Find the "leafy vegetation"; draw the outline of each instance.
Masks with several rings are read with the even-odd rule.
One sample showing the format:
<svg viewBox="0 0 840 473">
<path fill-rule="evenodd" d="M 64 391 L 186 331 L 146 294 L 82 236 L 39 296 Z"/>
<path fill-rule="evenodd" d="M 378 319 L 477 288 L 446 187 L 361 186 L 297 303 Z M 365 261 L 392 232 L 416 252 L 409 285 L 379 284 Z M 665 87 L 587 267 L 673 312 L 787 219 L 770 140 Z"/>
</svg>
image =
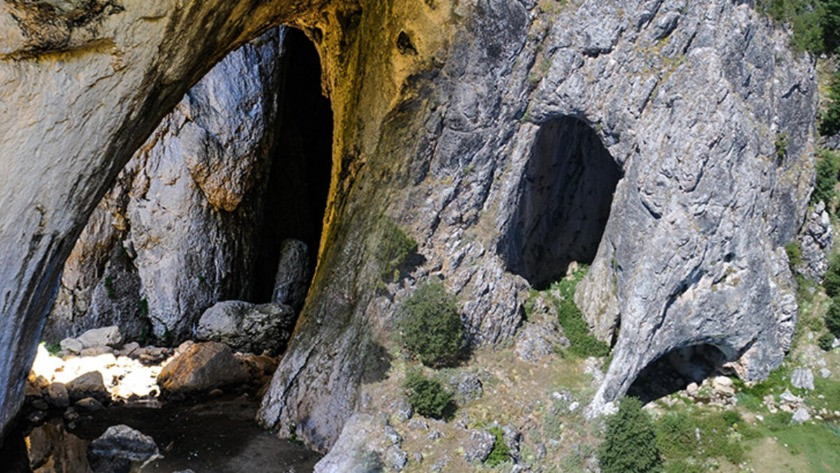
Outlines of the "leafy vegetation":
<svg viewBox="0 0 840 473">
<path fill-rule="evenodd" d="M 828 98 L 830 102 L 826 110 L 820 117 L 819 130 L 823 136 L 832 136 L 840 132 L 840 69 L 834 73 L 829 89 Z M 834 33 L 840 35 L 840 31 Z"/>
<path fill-rule="evenodd" d="M 840 337 L 840 296 L 835 296 L 832 300 L 828 310 L 825 316 L 825 324 L 827 329 L 836 337 Z"/>
<path fill-rule="evenodd" d="M 658 472 L 662 471 L 662 460 L 652 422 L 648 414 L 642 410 L 642 404 L 638 399 L 631 397 L 626 397 L 621 400 L 618 413 L 607 419 L 605 438 L 598 451 L 598 455 L 602 473 L 639 473 Z"/>
<path fill-rule="evenodd" d="M 456 365 L 465 355 L 467 344 L 463 327 L 454 298 L 447 293 L 442 283 L 436 281 L 423 283 L 401 306 L 401 324 L 403 344 L 408 351 L 419 358 L 424 365 L 435 368 Z"/>
<path fill-rule="evenodd" d="M 41 343 L 47 351 L 49 353 L 52 355 L 57 355 L 61 350 L 60 344 L 59 343 L 51 342 L 43 342 Z"/>
<path fill-rule="evenodd" d="M 816 170 L 816 179 L 814 191 L 812 195 L 812 202 L 824 201 L 829 211 L 832 209 L 836 194 L 835 188 L 840 172 L 840 154 L 827 150 L 822 150 L 819 154 Z"/>
<path fill-rule="evenodd" d="M 777 22 L 789 25 L 793 31 L 792 46 L 799 51 L 807 51 L 817 54 L 825 52 L 832 53 L 838 48 L 838 34 L 840 34 L 840 0 L 758 0 L 756 4 L 758 8 Z"/>
<path fill-rule="evenodd" d="M 802 263 L 802 257 L 801 248 L 799 244 L 795 240 L 790 242 L 785 246 L 785 250 L 789 261 L 789 265 L 792 270 Z"/>
<path fill-rule="evenodd" d="M 584 277 L 588 268 L 580 267 L 570 278 L 566 278 L 550 286 L 549 293 L 559 293 L 560 298 L 553 298 L 557 309 L 559 322 L 563 328 L 565 336 L 570 340 L 569 352 L 573 355 L 583 357 L 595 356 L 599 357 L 609 355 L 609 345 L 593 336 L 582 314 L 574 301 L 574 296 L 577 285 Z"/>
<path fill-rule="evenodd" d="M 820 348 L 825 351 L 828 351 L 832 349 L 832 346 L 835 339 L 834 335 L 830 333 L 824 333 L 817 339 L 817 343 Z"/>
<path fill-rule="evenodd" d="M 399 271 L 401 266 L 408 262 L 409 258 L 417 252 L 418 245 L 416 241 L 409 236 L 395 223 L 390 219 L 386 217 L 382 217 L 381 222 L 381 236 L 377 254 L 377 259 L 380 270 L 380 275 L 383 281 L 388 282 L 396 281 L 399 277 Z"/>
<path fill-rule="evenodd" d="M 423 416 L 438 419 L 442 419 L 450 417 L 454 408 L 454 398 L 452 393 L 445 389 L 443 385 L 437 380 L 428 378 L 422 374 L 419 370 L 411 370 L 406 374 L 406 378 L 404 382 L 404 388 L 410 404 L 415 411 Z"/>
<path fill-rule="evenodd" d="M 493 434 L 495 438 L 493 448 L 485 461 L 486 464 L 490 466 L 497 466 L 509 460 L 510 458 L 510 450 L 504 439 L 504 434 L 501 428 L 497 427 L 492 427 L 488 431 Z"/>
<path fill-rule="evenodd" d="M 710 466 L 703 463 L 707 460 L 720 458 L 736 464 L 740 463 L 744 460 L 745 452 L 740 442 L 732 434 L 744 423 L 737 411 L 727 411 L 703 414 L 698 410 L 681 409 L 666 413 L 656 421 L 656 441 L 664 459 L 666 472 L 700 472 L 709 471 Z"/>
<path fill-rule="evenodd" d="M 831 258 L 829 266 L 824 279 L 823 286 L 827 295 L 832 298 L 836 296 L 840 295 L 840 254 L 834 254 Z"/>
</svg>

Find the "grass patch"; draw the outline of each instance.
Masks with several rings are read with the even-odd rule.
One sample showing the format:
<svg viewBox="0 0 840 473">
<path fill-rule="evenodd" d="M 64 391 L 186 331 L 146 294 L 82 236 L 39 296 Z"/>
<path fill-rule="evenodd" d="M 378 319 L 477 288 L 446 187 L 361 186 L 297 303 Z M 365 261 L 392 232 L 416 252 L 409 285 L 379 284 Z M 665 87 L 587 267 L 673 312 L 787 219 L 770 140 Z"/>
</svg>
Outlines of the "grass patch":
<svg viewBox="0 0 840 473">
<path fill-rule="evenodd" d="M 494 445 L 492 450 L 485 461 L 486 464 L 490 466 L 497 466 L 509 460 L 510 458 L 510 450 L 504 439 L 504 434 L 501 428 L 497 427 L 493 427 L 488 430 L 493 434 L 495 438 Z"/>
</svg>

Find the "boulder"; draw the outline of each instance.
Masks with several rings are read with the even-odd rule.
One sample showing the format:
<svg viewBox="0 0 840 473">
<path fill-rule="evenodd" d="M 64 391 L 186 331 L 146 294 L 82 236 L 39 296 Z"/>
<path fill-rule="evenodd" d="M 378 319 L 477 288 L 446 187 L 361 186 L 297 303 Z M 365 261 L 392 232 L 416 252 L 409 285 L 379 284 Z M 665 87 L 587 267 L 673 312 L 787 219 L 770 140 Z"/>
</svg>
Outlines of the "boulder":
<svg viewBox="0 0 840 473">
<path fill-rule="evenodd" d="M 184 353 L 176 357 L 163 368 L 157 379 L 163 393 L 170 394 L 189 394 L 209 391 L 215 388 L 242 383 L 248 379 L 248 374 L 234 356 L 232 351 L 227 345 L 217 342 L 195 343 Z"/>
<path fill-rule="evenodd" d="M 812 418 L 806 407 L 800 407 L 793 412 L 792 421 L 800 424 L 808 421 Z"/>
<path fill-rule="evenodd" d="M 467 462 L 475 464 L 481 463 L 485 461 L 491 452 L 495 443 L 495 436 L 487 431 L 479 430 L 470 430 L 469 437 L 463 448 L 464 452 L 464 458 Z"/>
<path fill-rule="evenodd" d="M 99 438 L 92 441 L 88 449 L 88 454 L 94 473 L 113 473 L 128 472 L 132 470 L 132 464 L 147 462 L 159 456 L 159 451 L 154 439 L 125 425 L 110 426 Z"/>
<path fill-rule="evenodd" d="M 295 312 L 290 306 L 273 303 L 257 305 L 240 301 L 224 301 L 216 304 L 205 311 L 200 320 L 195 335 L 199 340 L 223 342 L 238 351 L 260 353 L 264 351 L 277 352 L 284 349 L 294 330 Z"/>
<path fill-rule="evenodd" d="M 72 338 L 66 338 L 60 341 L 60 346 L 61 350 L 66 354 L 79 354 L 84 348 L 82 344 L 79 340 Z"/>
<path fill-rule="evenodd" d="M 64 384 L 56 382 L 57 383 L 51 383 L 47 388 L 45 394 L 45 400 L 52 406 L 60 409 L 67 408 L 70 404 L 70 399 L 68 391 Z"/>
<path fill-rule="evenodd" d="M 272 301 L 276 303 L 291 306 L 296 312 L 301 310 L 305 301 L 311 277 L 310 258 L 310 250 L 304 242 L 293 239 L 286 239 L 281 244 L 279 261 L 273 291 Z"/>
<path fill-rule="evenodd" d="M 791 375 L 791 383 L 794 388 L 810 390 L 814 390 L 814 376 L 812 370 L 805 368 L 796 368 Z"/>
<path fill-rule="evenodd" d="M 103 378 L 101 373 L 97 371 L 93 371 L 81 375 L 65 385 L 70 399 L 73 402 L 87 398 L 94 398 L 100 402 L 104 403 L 110 400 L 110 395 L 107 390 L 104 383 Z"/>
<path fill-rule="evenodd" d="M 81 336 L 77 337 L 78 342 L 80 342 L 83 348 L 88 348 L 119 345 L 122 341 L 122 336 L 118 327 L 114 326 L 109 326 L 86 331 Z"/>
</svg>

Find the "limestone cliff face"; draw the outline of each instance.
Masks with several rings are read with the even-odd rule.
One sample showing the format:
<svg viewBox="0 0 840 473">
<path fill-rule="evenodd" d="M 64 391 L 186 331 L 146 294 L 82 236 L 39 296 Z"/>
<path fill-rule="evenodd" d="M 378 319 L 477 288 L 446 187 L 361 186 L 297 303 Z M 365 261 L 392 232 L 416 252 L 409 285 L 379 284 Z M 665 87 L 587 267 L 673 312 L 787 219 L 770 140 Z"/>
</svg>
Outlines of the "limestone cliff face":
<svg viewBox="0 0 840 473">
<path fill-rule="evenodd" d="M 155 337 L 174 341 L 189 335 L 203 311 L 221 299 L 246 299 L 253 284 L 254 261 L 258 253 L 259 234 L 274 137 L 279 126 L 278 99 L 282 45 L 285 30 L 274 30 L 228 55 L 201 80 L 163 121 L 121 172 L 114 187 L 98 205 L 65 264 L 60 291 L 45 330 L 45 337 L 57 340 L 97 327 L 117 324 L 128 339 Z"/>
<path fill-rule="evenodd" d="M 782 246 L 795 236 L 804 219 L 812 177 L 812 132 L 816 92 L 810 61 L 789 51 L 786 38 L 745 3 L 668 1 L 551 3 L 547 2 L 476 1 L 458 3 L 434 2 L 403 18 L 396 7 L 385 17 L 375 6 L 363 5 L 355 29 L 342 35 L 347 53 L 328 34 L 323 49 L 328 60 L 333 102 L 338 108 L 336 158 L 347 164 L 336 184 L 329 231 L 312 294 L 295 338 L 262 405 L 261 418 L 267 426 L 291 426 L 318 449 L 326 449 L 337 437 L 348 414 L 359 409 L 365 381 L 379 378 L 387 367 L 376 340 L 389 332 L 395 307 L 420 278 L 440 276 L 459 297 L 463 318 L 475 343 L 506 340 L 520 324 L 524 290 L 562 275 L 571 260 L 593 265 L 577 299 L 598 336 L 615 342 L 614 361 L 592 407 L 595 413 L 626 390 L 643 367 L 673 349 L 698 344 L 718 346 L 746 379 L 758 379 L 780 363 L 790 342 L 796 318 L 794 286 Z M 420 242 L 425 264 L 382 296 L 372 296 L 379 213 L 389 215 Z M 374 91 L 368 81 L 349 81 L 336 71 L 352 71 L 351 77 L 388 78 Z M 434 17 L 439 25 L 431 35 L 425 27 Z M 387 32 L 395 16 L 401 32 Z M 391 49 L 368 48 L 391 41 Z M 385 32 L 369 26 L 385 22 Z M 401 77 L 407 66 L 418 72 Z"/>
<path fill-rule="evenodd" d="M 812 177 L 812 146 L 816 88 L 811 65 L 787 49 L 787 39 L 746 4 L 668 0 L 539 2 L 532 0 L 405 0 L 355 2 L 209 2 L 185 8 L 164 1 L 154 16 L 138 6 L 107 10 L 94 33 L 79 30 L 50 42 L 1 15 L 0 32 L 16 40 L 0 70 L 3 116 L 32 116 L 31 120 L 0 120 L 0 143 L 33 159 L 0 153 L 0 195 L 4 204 L 0 217 L 0 354 L 11 360 L 0 368 L 0 379 L 12 380 L 0 394 L 4 424 L 20 400 L 20 383 L 38 338 L 59 270 L 86 218 L 128 157 L 209 63 L 271 23 L 290 22 L 302 27 L 315 42 L 324 63 L 324 84 L 334 110 L 333 177 L 315 279 L 294 337 L 263 402 L 259 420 L 283 431 L 291 427 L 312 446 L 325 451 L 336 441 L 351 413 L 363 409 L 365 384 L 388 374 L 389 358 L 381 343 L 390 335 L 395 307 L 425 277 L 441 277 L 458 299 L 473 343 L 506 341 L 519 327 L 527 288 L 547 284 L 575 260 L 593 264 L 578 299 L 597 335 L 615 341 L 614 360 L 593 406 L 596 411 L 623 393 L 644 366 L 673 348 L 702 343 L 716 345 L 748 379 L 760 377 L 779 362 L 790 340 L 796 316 L 793 284 L 783 248 L 803 223 Z M 396 283 L 383 284 L 379 253 L 391 230 L 389 219 L 418 241 L 423 260 Z M 92 80 L 56 96 L 41 93 L 74 72 Z M 51 185 L 20 187 L 38 179 Z M 2 8 L 25 8 L 14 2 Z"/>
</svg>

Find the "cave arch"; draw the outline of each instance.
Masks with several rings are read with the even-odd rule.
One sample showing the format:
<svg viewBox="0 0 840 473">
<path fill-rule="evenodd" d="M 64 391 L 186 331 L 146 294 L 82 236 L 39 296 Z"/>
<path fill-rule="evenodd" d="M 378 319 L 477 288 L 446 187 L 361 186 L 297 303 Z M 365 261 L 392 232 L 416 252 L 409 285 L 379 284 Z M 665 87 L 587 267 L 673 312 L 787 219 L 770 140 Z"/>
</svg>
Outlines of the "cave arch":
<svg viewBox="0 0 840 473">
<path fill-rule="evenodd" d="M 295 302 L 281 301 L 299 312 L 315 267 L 332 173 L 332 140 L 333 116 L 330 101 L 322 95 L 320 57 L 314 44 L 298 29 L 281 26 L 232 53 L 189 91 L 175 110 L 165 118 L 151 140 L 132 159 L 88 223 L 70 257 L 58 299 L 47 322 L 44 338 L 54 343 L 93 328 L 116 324 L 128 340 L 169 345 L 194 337 L 196 324 L 205 310 L 220 300 L 241 300 L 259 304 L 274 302 L 276 277 L 284 244 L 289 239 L 301 241 L 309 248 L 305 253 L 293 245 L 293 250 L 308 259 L 292 277 L 293 289 Z M 100 238 L 102 228 L 117 227 L 111 221 L 117 214 L 124 215 L 120 229 L 109 229 L 107 239 Z M 74 300 L 88 298 L 78 305 Z"/>
<path fill-rule="evenodd" d="M 642 369 L 636 377 L 627 391 L 627 395 L 639 398 L 644 403 L 648 403 L 682 390 L 692 383 L 700 384 L 706 379 L 718 373 L 725 374 L 724 365 L 729 359 L 722 349 L 712 344 L 706 343 L 698 343 L 674 349 L 657 358 Z"/>
<path fill-rule="evenodd" d="M 543 123 L 537 133 L 519 188 L 516 209 L 501 248 L 508 270 L 525 278 L 534 287 L 540 289 L 563 277 L 572 262 L 588 264 L 594 260 L 608 221 L 614 193 L 622 172 L 594 129 L 581 119 L 571 116 L 562 116 Z"/>
</svg>

